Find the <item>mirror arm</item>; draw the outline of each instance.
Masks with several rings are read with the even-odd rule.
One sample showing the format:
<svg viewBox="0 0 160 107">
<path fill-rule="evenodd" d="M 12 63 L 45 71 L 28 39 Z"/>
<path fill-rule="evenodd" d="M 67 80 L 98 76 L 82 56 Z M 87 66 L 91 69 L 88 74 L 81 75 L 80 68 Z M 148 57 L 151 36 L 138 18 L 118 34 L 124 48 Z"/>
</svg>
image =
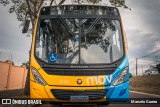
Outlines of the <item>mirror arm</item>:
<svg viewBox="0 0 160 107">
<path fill-rule="evenodd" d="M 28 14 L 32 15 L 33 16 L 35 17 L 33 18 L 37 18 L 37 15 L 34 15 L 36 14 L 31 11 L 27 11 L 29 12 L 26 12 L 25 19 L 26 20 Z"/>
</svg>

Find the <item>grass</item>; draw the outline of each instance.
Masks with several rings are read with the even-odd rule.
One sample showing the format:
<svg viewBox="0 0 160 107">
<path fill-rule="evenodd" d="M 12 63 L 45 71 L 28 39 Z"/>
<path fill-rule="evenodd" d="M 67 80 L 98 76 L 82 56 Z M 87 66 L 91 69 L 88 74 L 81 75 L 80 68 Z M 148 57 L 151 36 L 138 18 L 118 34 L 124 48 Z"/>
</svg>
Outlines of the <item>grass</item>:
<svg viewBox="0 0 160 107">
<path fill-rule="evenodd" d="M 152 75 L 144 76 L 136 76 L 131 78 L 130 81 L 130 87 L 131 91 L 135 91 L 148 93 L 153 94 L 160 95 L 160 74 L 156 75 Z"/>
</svg>

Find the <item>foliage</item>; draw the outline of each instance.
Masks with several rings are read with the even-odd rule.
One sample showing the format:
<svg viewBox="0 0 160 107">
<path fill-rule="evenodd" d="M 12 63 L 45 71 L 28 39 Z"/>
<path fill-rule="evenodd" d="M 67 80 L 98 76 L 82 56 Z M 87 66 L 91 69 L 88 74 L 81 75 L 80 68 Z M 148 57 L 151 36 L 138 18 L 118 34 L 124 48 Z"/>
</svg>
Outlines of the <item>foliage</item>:
<svg viewBox="0 0 160 107">
<path fill-rule="evenodd" d="M 132 78 L 133 77 L 132 73 L 129 73 L 129 78 Z"/>
<path fill-rule="evenodd" d="M 11 60 L 7 60 L 4 62 L 11 63 L 13 66 L 14 64 L 15 63 Z"/>
<path fill-rule="evenodd" d="M 25 62 L 23 62 L 21 66 L 26 66 L 26 69 L 29 69 L 29 61 Z"/>
<path fill-rule="evenodd" d="M 122 7 L 128 9 L 132 10 L 130 8 L 129 9 L 127 5 L 125 5 L 125 0 L 110 0 L 111 5 L 115 7 Z"/>
<path fill-rule="evenodd" d="M 9 10 L 9 13 L 15 13 L 17 17 L 18 21 L 19 21 L 23 22 L 20 24 L 23 25 L 23 23 L 26 17 L 26 12 L 30 12 L 28 16 L 28 17 L 31 21 L 32 25 L 32 29 L 29 30 L 31 33 L 33 29 L 35 24 L 36 16 L 35 18 L 33 14 L 34 14 L 37 15 L 37 14 L 42 6 L 47 5 L 49 3 L 51 6 L 54 2 L 54 5 L 61 5 L 67 1 L 68 0 L 62 0 L 58 3 L 57 4 L 56 0 L 10 0 L 12 1 L 8 0 L 0 0 L 0 4 L 4 5 L 5 6 L 11 3 L 12 5 Z M 117 7 L 129 8 L 125 5 L 125 0 L 109 0 L 109 2 L 110 2 L 112 6 Z M 102 2 L 102 0 L 72 0 L 73 3 L 77 3 L 79 4 L 86 3 L 93 4 L 97 4 Z M 34 13 L 32 14 L 30 13 Z"/>
<path fill-rule="evenodd" d="M 157 64 L 156 67 L 159 73 L 160 73 L 160 64 Z"/>
</svg>

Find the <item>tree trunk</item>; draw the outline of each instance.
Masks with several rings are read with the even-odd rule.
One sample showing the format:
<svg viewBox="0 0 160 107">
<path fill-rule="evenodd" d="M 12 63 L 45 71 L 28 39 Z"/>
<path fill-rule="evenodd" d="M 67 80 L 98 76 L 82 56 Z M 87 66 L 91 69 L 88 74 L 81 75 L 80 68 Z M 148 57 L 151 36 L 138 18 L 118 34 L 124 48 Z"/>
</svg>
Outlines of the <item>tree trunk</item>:
<svg viewBox="0 0 160 107">
<path fill-rule="evenodd" d="M 32 12 L 30 6 L 29 1 L 27 0 L 26 1 L 28 7 L 29 13 L 30 20 L 31 18 L 32 28 L 34 25 L 34 20 L 32 18 L 32 14 L 29 12 Z"/>
</svg>

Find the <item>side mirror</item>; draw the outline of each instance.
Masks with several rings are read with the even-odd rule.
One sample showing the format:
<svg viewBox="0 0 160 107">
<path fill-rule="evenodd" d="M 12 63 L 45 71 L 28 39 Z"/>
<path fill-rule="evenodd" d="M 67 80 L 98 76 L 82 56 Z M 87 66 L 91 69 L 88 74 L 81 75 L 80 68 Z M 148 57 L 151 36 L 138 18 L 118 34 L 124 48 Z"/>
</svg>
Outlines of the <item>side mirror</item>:
<svg viewBox="0 0 160 107">
<path fill-rule="evenodd" d="M 24 25 L 22 31 L 22 33 L 27 33 L 29 28 L 30 20 L 25 20 Z"/>
</svg>

